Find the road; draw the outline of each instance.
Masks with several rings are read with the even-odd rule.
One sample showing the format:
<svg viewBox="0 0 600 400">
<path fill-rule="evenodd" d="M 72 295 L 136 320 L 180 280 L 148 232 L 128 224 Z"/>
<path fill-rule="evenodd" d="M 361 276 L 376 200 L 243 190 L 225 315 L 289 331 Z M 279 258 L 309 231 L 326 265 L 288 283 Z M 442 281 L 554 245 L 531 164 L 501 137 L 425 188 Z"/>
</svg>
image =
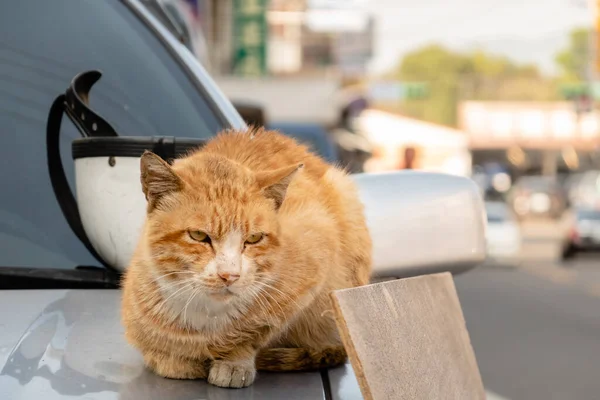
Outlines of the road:
<svg viewBox="0 0 600 400">
<path fill-rule="evenodd" d="M 539 232 L 528 230 L 519 267 L 485 266 L 456 277 L 455 281 L 472 342 L 486 389 L 512 400 L 559 400 L 600 399 L 600 256 L 579 257 L 564 266 L 558 259 L 558 241 L 554 234 L 557 230 L 550 227 Z"/>
</svg>

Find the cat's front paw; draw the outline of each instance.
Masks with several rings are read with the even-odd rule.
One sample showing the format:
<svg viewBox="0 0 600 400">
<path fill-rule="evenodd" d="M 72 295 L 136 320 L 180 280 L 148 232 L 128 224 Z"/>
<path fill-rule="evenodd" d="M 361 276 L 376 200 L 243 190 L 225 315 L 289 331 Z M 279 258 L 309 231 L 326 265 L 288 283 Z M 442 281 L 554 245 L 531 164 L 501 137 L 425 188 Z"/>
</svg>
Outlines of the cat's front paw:
<svg viewBox="0 0 600 400">
<path fill-rule="evenodd" d="M 254 360 L 234 361 L 226 361 L 216 360 L 210 369 L 208 379 L 209 383 L 216 386 L 228 388 L 240 388 L 249 386 L 254 382 L 256 375 Z"/>
</svg>

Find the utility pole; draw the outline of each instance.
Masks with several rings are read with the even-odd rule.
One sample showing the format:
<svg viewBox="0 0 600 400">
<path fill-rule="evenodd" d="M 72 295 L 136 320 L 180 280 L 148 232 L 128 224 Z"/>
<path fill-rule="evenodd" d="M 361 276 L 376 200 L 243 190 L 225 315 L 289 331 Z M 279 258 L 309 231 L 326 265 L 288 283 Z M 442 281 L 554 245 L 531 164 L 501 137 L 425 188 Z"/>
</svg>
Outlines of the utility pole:
<svg viewBox="0 0 600 400">
<path fill-rule="evenodd" d="M 600 74 L 600 53 L 599 48 L 600 44 L 600 40 L 598 40 L 598 35 L 600 32 L 600 0 L 591 0 L 593 3 L 592 9 L 593 17 L 594 22 L 589 42 L 590 48 L 590 63 L 589 76 L 594 83 Z"/>
<path fill-rule="evenodd" d="M 599 80 L 600 74 L 600 37 L 599 39 L 600 31 L 600 0 L 589 0 L 592 4 L 593 21 L 594 21 L 589 41 L 590 49 L 589 56 L 590 54 L 590 65 L 592 66 L 589 70 L 589 77 L 591 81 L 591 92 L 592 112 L 596 113 L 596 100 L 600 98 L 600 84 Z M 600 126 L 600 117 L 596 115 L 597 121 L 597 126 Z"/>
</svg>

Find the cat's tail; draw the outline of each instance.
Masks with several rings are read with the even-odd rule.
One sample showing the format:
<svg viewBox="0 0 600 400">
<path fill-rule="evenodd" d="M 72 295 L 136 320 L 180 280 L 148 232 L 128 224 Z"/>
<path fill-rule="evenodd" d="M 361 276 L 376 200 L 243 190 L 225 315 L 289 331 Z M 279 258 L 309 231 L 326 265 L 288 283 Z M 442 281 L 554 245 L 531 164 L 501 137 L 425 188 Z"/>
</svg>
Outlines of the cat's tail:
<svg viewBox="0 0 600 400">
<path fill-rule="evenodd" d="M 279 372 L 284 371 L 298 371 L 317 370 L 323 368 L 333 367 L 345 363 L 347 357 L 345 349 L 341 346 L 337 347 L 332 347 L 319 350 L 313 350 L 302 348 L 272 348 L 262 349 L 258 354 L 256 360 L 256 370 L 263 371 Z"/>
</svg>

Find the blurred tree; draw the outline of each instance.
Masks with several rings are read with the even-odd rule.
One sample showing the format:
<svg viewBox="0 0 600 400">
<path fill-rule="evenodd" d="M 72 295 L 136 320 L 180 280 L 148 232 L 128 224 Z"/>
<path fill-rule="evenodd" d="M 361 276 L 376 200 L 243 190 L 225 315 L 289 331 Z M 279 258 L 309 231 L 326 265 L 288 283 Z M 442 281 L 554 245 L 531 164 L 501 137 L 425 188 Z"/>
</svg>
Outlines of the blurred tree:
<svg viewBox="0 0 600 400">
<path fill-rule="evenodd" d="M 557 54 L 555 60 L 559 67 L 561 72 L 557 80 L 558 88 L 561 95 L 564 99 L 574 101 L 575 108 L 579 115 L 583 112 L 591 111 L 594 105 L 594 98 L 598 98 L 599 95 L 597 86 L 591 84 L 593 77 L 590 67 L 592 67 L 593 57 L 590 44 L 592 31 L 586 27 L 575 29 L 570 33 L 569 42 L 566 48 Z"/>
<path fill-rule="evenodd" d="M 407 99 L 401 104 L 402 112 L 413 117 L 450 126 L 456 126 L 457 106 L 461 100 L 548 100 L 556 98 L 556 89 L 552 82 L 541 75 L 534 65 L 519 65 L 504 57 L 490 55 L 480 50 L 469 53 L 456 52 L 437 45 L 429 45 L 406 55 L 401 61 L 392 75 L 395 79 L 405 82 L 426 82 L 428 86 L 428 96 L 423 99 Z"/>
<path fill-rule="evenodd" d="M 414 81 L 427 82 L 429 86 L 429 96 L 424 99 L 406 100 L 403 105 L 403 112 L 416 118 L 443 124 L 454 125 L 456 118 L 456 108 L 461 81 L 461 77 L 467 76 L 472 70 L 467 58 L 463 55 L 452 52 L 438 45 L 430 45 L 405 56 L 396 72 L 396 76 L 399 80 L 409 82 Z"/>
<path fill-rule="evenodd" d="M 590 31 L 586 28 L 579 28 L 572 31 L 569 38 L 569 43 L 567 48 L 557 54 L 555 60 L 561 70 L 561 75 L 559 78 L 562 83 L 579 83 L 587 80 L 590 60 L 590 52 L 589 39 Z"/>
</svg>

